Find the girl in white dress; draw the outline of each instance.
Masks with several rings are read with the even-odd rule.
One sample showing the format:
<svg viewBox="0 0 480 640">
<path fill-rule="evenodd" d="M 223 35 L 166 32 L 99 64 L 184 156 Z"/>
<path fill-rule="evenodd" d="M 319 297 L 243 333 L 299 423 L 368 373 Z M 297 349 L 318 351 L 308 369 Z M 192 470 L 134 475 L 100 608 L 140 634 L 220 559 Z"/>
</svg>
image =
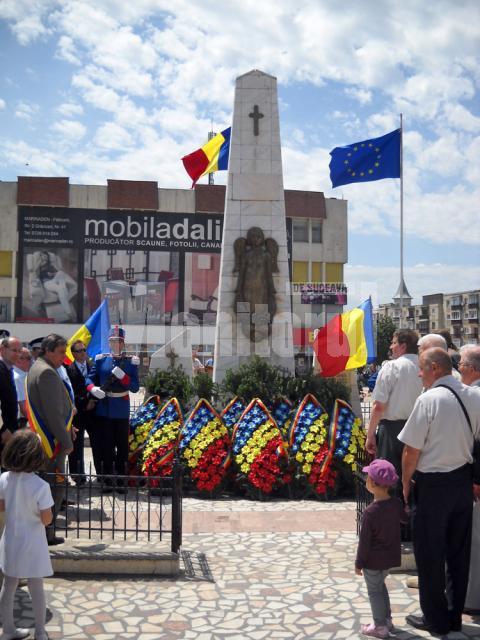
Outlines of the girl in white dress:
<svg viewBox="0 0 480 640">
<path fill-rule="evenodd" d="M 31 598 L 35 621 L 35 640 L 49 640 L 45 630 L 46 606 L 43 584 L 43 577 L 52 575 L 53 571 L 48 549 L 45 527 L 52 521 L 52 509 L 53 501 L 49 485 L 34 473 L 45 466 L 45 458 L 40 439 L 34 432 L 26 429 L 15 432 L 4 448 L 2 458 L 2 467 L 8 471 L 0 476 L 0 512 L 5 511 L 5 527 L 0 543 L 0 566 L 5 576 L 0 594 L 0 612 L 3 624 L 3 633 L 0 640 L 18 640 L 29 635 L 29 629 L 16 628 L 13 617 L 14 595 L 20 578 L 26 578 Z"/>
</svg>

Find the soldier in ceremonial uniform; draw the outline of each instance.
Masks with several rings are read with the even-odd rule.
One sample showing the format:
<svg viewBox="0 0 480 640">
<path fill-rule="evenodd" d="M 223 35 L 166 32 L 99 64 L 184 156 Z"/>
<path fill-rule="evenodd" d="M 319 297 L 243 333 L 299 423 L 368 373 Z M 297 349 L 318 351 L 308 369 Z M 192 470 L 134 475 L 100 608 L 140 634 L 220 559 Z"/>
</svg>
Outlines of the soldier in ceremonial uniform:
<svg viewBox="0 0 480 640">
<path fill-rule="evenodd" d="M 111 331 L 109 339 L 110 353 L 97 355 L 93 366 L 87 378 L 87 390 L 99 400 L 95 410 L 100 446 L 100 455 L 103 472 L 106 476 L 115 474 L 123 475 L 127 473 L 130 406 L 129 391 L 137 392 L 139 388 L 138 373 L 138 366 L 140 362 L 138 356 L 127 356 L 124 351 L 125 341 L 125 331 L 116 325 Z M 123 480 L 118 480 L 116 491 L 124 494 L 127 490 Z M 106 479 L 103 491 L 108 493 L 112 491 L 112 479 Z"/>
</svg>

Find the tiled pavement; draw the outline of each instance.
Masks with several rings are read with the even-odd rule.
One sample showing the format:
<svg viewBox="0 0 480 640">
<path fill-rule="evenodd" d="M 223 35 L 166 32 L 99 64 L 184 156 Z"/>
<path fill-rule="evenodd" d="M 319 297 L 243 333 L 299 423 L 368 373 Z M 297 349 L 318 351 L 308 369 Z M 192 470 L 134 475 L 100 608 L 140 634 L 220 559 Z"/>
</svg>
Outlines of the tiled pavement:
<svg viewBox="0 0 480 640">
<path fill-rule="evenodd" d="M 185 529 L 183 547 L 187 570 L 177 579 L 101 578 L 54 577 L 45 580 L 49 613 L 48 631 L 51 639 L 100 640 L 136 639 L 143 640 L 167 640 L 180 638 L 200 640 L 226 639 L 233 640 L 307 639 L 326 640 L 360 638 L 359 627 L 371 619 L 363 579 L 354 575 L 353 566 L 356 541 L 353 503 L 220 501 L 216 502 L 188 499 L 184 501 Z M 417 591 L 405 587 L 405 575 L 395 574 L 388 581 L 398 639 L 402 640 L 429 637 L 426 633 L 412 631 L 404 622 L 404 615 L 418 611 Z M 16 600 L 17 622 L 20 626 L 32 626 L 31 609 L 27 591 L 24 587 L 18 590 Z M 466 615 L 463 633 L 450 633 L 450 639 L 480 638 L 480 618 L 475 622 Z"/>
</svg>

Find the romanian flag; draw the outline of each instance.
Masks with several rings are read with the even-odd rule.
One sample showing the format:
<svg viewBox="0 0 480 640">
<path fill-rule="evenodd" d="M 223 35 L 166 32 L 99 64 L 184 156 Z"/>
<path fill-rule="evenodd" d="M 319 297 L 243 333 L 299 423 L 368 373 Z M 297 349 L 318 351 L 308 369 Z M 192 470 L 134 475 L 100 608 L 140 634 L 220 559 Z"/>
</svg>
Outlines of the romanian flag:
<svg viewBox="0 0 480 640">
<path fill-rule="evenodd" d="M 70 348 L 73 343 L 79 340 L 83 342 L 86 346 L 88 355 L 93 358 L 100 353 L 105 353 L 109 351 L 108 339 L 110 330 L 110 323 L 107 298 L 101 304 L 87 320 L 83 326 L 78 329 L 68 341 L 66 355 L 66 360 L 70 363 L 74 360 Z"/>
<path fill-rule="evenodd" d="M 190 154 L 183 157 L 182 161 L 187 172 L 193 181 L 192 189 L 201 176 L 221 170 L 227 170 L 228 166 L 230 141 L 231 127 L 229 128 L 216 135 L 207 142 L 204 146 Z"/>
<path fill-rule="evenodd" d="M 324 377 L 332 377 L 344 371 L 361 367 L 375 360 L 376 353 L 373 329 L 373 311 L 370 297 L 358 307 L 335 317 L 321 329 L 317 333 L 314 340 L 314 351 L 321 370 L 320 375 Z"/>
</svg>

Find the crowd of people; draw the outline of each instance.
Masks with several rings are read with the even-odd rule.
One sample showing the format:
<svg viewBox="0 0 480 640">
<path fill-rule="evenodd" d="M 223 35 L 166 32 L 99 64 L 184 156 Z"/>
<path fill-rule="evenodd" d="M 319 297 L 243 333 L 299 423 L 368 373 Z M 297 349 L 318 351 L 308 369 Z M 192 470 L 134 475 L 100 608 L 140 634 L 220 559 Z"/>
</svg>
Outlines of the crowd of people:
<svg viewBox="0 0 480 640">
<path fill-rule="evenodd" d="M 362 627 L 363 635 L 386 639 L 394 628 L 386 582 L 389 569 L 400 564 L 402 523 L 412 522 L 413 544 L 417 567 L 421 615 L 409 615 L 406 619 L 411 626 L 443 637 L 462 628 L 462 612 L 480 612 L 480 456 L 474 460 L 474 441 L 480 441 L 480 345 L 466 345 L 456 352 L 441 334 L 429 334 L 420 338 L 413 330 L 401 329 L 393 334 L 390 359 L 379 368 L 372 397 L 372 409 L 366 435 L 366 451 L 374 458 L 363 470 L 367 475 L 366 486 L 374 498 L 363 517 L 354 572 L 364 576 L 374 621 Z M 42 579 L 52 573 L 47 546 L 63 542 L 52 524 L 65 499 L 64 485 L 56 483 L 57 474 L 65 475 L 67 455 L 71 478 L 80 485 L 86 482 L 84 451 L 85 432 L 89 436 L 96 474 L 101 478 L 102 491 L 126 493 L 130 404 L 129 393 L 138 391 L 138 357 L 125 355 L 125 330 L 113 326 L 109 339 L 109 352 L 98 355 L 90 362 L 85 343 L 78 339 L 69 346 L 65 338 L 54 333 L 25 345 L 17 338 L 8 335 L 0 341 L 0 400 L 1 408 L 0 447 L 3 472 L 0 478 L 0 518 L 6 513 L 6 527 L 0 543 L 0 564 L 5 576 L 0 594 L 0 611 L 3 623 L 3 639 L 25 638 L 29 630 L 15 628 L 13 618 L 13 597 L 19 578 L 28 578 L 35 620 L 37 640 L 45 640 L 45 602 Z M 68 346 L 73 360 L 65 367 Z M 44 479 L 35 474 L 46 470 Z"/>
<path fill-rule="evenodd" d="M 420 338 L 414 330 L 402 329 L 395 332 L 391 344 L 391 359 L 382 364 L 373 390 L 371 415 L 367 430 L 366 452 L 376 459 L 363 469 L 367 476 L 366 487 L 373 495 L 374 501 L 364 512 L 355 567 L 356 573 L 364 575 L 374 620 L 362 628 L 363 635 L 387 639 L 393 627 L 387 587 L 385 581 L 389 569 L 399 565 L 401 542 L 401 524 L 410 521 L 411 527 L 402 530 L 413 534 L 413 547 L 417 568 L 421 615 L 408 615 L 405 621 L 413 627 L 446 638 L 449 632 L 462 630 L 462 613 L 480 613 L 480 456 L 475 455 L 475 441 L 480 442 L 480 345 L 465 345 L 458 352 L 445 335 L 429 334 Z"/>
</svg>

